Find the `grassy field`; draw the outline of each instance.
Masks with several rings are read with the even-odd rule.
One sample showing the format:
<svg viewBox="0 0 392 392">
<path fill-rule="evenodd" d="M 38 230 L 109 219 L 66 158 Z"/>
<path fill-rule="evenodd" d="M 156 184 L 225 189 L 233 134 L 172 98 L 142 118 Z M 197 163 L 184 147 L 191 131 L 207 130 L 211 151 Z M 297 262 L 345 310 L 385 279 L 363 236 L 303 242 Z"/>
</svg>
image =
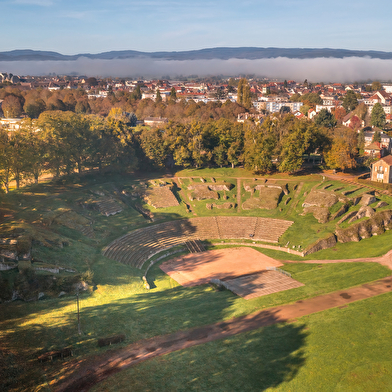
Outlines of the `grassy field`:
<svg viewBox="0 0 392 392">
<path fill-rule="evenodd" d="M 186 288 L 181 287 L 160 270 L 157 264 L 150 270 L 149 278 L 153 288 L 149 291 L 144 290 L 139 279 L 130 267 L 120 265 L 107 267 L 98 262 L 92 267 L 97 280 L 103 281 L 91 294 L 83 294 L 80 299 L 82 336 L 77 335 L 76 308 L 76 298 L 73 296 L 30 303 L 15 302 L 2 307 L 0 312 L 1 332 L 0 331 L 2 352 L 20 353 L 28 361 L 21 363 L 16 362 L 11 365 L 12 373 L 4 372 L 10 378 L 15 370 L 34 382 L 23 379 L 9 380 L 9 390 L 30 390 L 35 385 L 41 387 L 36 390 L 46 390 L 43 375 L 36 359 L 38 352 L 44 352 L 68 346 L 74 347 L 76 356 L 83 358 L 104 351 L 97 347 L 97 338 L 124 332 L 127 337 L 125 344 L 159 335 L 208 324 L 250 313 L 257 310 L 295 301 L 353 286 L 389 275 L 390 271 L 376 263 L 349 263 L 321 265 L 313 264 L 287 264 L 283 268 L 292 274 L 293 278 L 305 283 L 303 287 L 246 301 L 228 291 L 216 291 L 208 285 Z M 46 367 L 56 378 L 63 373 L 62 361 L 58 361 Z M 25 389 L 21 389 L 21 380 L 25 383 Z"/>
<path fill-rule="evenodd" d="M 154 214 L 154 223 L 194 216 L 241 215 L 287 219 L 295 222 L 280 239 L 279 244 L 303 248 L 334 231 L 338 219 L 321 225 L 311 214 L 303 215 L 302 204 L 312 189 L 319 189 L 330 184 L 332 189 L 341 188 L 340 192 L 355 190 L 353 185 L 323 180 L 319 175 L 288 177 L 281 175 L 264 177 L 271 183 L 288 186 L 288 194 L 282 197 L 276 209 L 230 210 L 206 209 L 206 203 L 221 203 L 237 200 L 237 180 L 253 182 L 254 174 L 238 169 L 217 169 L 187 170 L 175 174 L 179 177 L 193 177 L 182 180 L 181 188 L 175 192 L 181 206 L 157 210 L 140 200 L 125 197 L 121 192 L 140 185 L 140 179 L 133 176 L 88 177 L 27 187 L 1 196 L 1 207 L 13 214 L 0 224 L 3 233 L 16 228 L 27 230 L 35 239 L 32 252 L 34 260 L 73 268 L 79 272 L 91 271 L 94 284 L 89 292 L 83 293 L 80 300 L 82 335 L 77 334 L 75 295 L 47 295 L 43 300 L 28 302 L 16 301 L 0 305 L 0 390 L 19 391 L 51 391 L 53 382 L 67 374 L 70 359 L 44 364 L 37 363 L 37 354 L 72 345 L 77 359 L 83 360 L 106 350 L 97 347 L 97 338 L 120 333 L 126 334 L 126 341 L 118 347 L 143 339 L 241 316 L 259 310 L 355 286 L 390 275 L 390 270 L 376 263 L 304 264 L 285 264 L 284 269 L 306 286 L 246 301 L 228 291 L 216 291 L 211 285 L 183 288 L 161 271 L 159 265 L 164 259 L 153 266 L 148 273 L 149 291 L 143 287 L 142 271 L 116 262 L 102 256 L 102 249 L 113 240 L 135 229 L 152 225 L 137 209 L 138 204 Z M 384 302 L 373 299 L 310 317 L 293 324 L 270 327 L 163 357 L 117 375 L 114 382 L 102 384 L 97 390 L 130 390 L 126 380 L 132 379 L 132 390 L 250 390 L 272 390 L 293 391 L 334 390 L 331 385 L 339 385 L 339 391 L 356 384 L 354 368 L 347 356 L 359 354 L 360 350 L 371 351 L 359 340 L 373 332 L 385 341 L 388 322 Z M 379 256 L 390 250 L 392 232 L 353 243 L 343 244 L 309 255 L 305 259 L 334 259 Z M 193 182 L 202 184 L 200 177 L 210 182 L 212 176 L 218 181 L 231 182 L 235 187 L 229 191 L 219 191 L 219 200 L 189 201 L 187 185 Z M 379 355 L 378 363 L 358 361 L 358 379 L 377 377 L 389 381 L 392 369 L 388 355 Z M 100 199 L 98 192 L 104 192 L 123 206 L 123 213 L 106 217 L 88 206 Z M 371 318 L 365 319 L 366 312 L 356 320 L 352 313 L 345 313 L 365 303 L 374 303 Z M 344 352 L 338 351 L 344 328 L 355 333 L 354 343 Z M 270 256 L 282 260 L 304 260 L 298 256 L 266 249 L 255 248 Z M 86 218 L 94 235 L 88 236 L 81 233 L 74 224 Z M 65 211 L 71 211 L 79 217 L 65 221 L 52 219 Z M 316 380 L 328 379 L 328 371 L 334 375 L 325 389 L 315 388 Z M 1 272 L 1 277 L 13 282 L 19 276 L 17 271 Z M 324 372 L 321 357 L 317 358 L 317 349 L 330 356 Z M 242 202 L 251 196 L 242 186 L 240 191 Z M 162 174 L 153 173 L 141 180 L 158 179 Z M 377 198 L 388 203 L 387 210 L 392 202 L 389 197 L 382 195 Z M 177 368 L 178 379 L 170 377 Z M 187 212 L 185 204 L 190 204 L 191 212 Z M 387 304 L 392 297 L 384 295 Z M 68 246 L 58 246 L 59 241 Z M 252 367 L 261 364 L 255 371 Z"/>
<path fill-rule="evenodd" d="M 390 331 L 392 320 L 390 309 L 392 305 L 392 293 L 351 304 L 341 309 L 337 308 L 304 317 L 293 323 L 270 326 L 222 340 L 209 343 L 176 352 L 142 363 L 136 367 L 128 369 L 110 378 L 93 388 L 93 392 L 120 391 L 132 390 L 136 392 L 141 391 L 240 391 L 309 392 L 318 391 L 361 392 L 392 391 L 392 353 L 389 348 L 392 342 Z"/>
</svg>

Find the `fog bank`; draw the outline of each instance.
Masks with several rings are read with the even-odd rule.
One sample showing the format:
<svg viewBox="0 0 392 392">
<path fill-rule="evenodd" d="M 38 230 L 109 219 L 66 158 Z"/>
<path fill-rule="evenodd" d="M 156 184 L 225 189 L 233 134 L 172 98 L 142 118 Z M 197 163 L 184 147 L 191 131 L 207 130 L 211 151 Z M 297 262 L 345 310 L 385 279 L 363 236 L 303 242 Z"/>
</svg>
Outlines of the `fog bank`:
<svg viewBox="0 0 392 392">
<path fill-rule="evenodd" d="M 290 79 L 301 81 L 305 79 L 314 82 L 349 82 L 371 80 L 392 81 L 392 60 L 386 60 L 362 57 L 349 57 L 341 59 L 334 58 L 292 59 L 282 57 L 270 59 L 248 60 L 240 59 L 218 60 L 188 60 L 184 61 L 166 60 L 160 60 L 145 58 L 105 60 L 95 60 L 82 57 L 75 61 L 20 61 L 0 62 L 0 72 L 6 72 L 18 75 L 47 75 L 52 72 L 61 75 L 68 75 L 72 74 L 105 77 L 129 77 L 160 78 L 165 75 L 172 77 L 194 75 L 204 76 L 213 75 L 224 75 L 233 76 L 243 74 L 253 74 L 260 77 Z"/>
</svg>

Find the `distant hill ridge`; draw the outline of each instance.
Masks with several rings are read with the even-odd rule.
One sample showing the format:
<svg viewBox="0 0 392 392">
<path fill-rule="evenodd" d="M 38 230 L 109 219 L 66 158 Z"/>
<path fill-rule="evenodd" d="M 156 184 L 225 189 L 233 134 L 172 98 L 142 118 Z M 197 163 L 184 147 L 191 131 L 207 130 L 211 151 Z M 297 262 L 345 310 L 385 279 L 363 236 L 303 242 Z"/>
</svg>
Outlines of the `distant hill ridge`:
<svg viewBox="0 0 392 392">
<path fill-rule="evenodd" d="M 50 51 L 22 50 L 16 50 L 4 52 L 0 52 L 0 61 L 73 61 L 83 57 L 93 59 L 104 59 L 108 60 L 117 59 L 125 59 L 148 58 L 166 60 L 208 60 L 217 59 L 226 60 L 235 58 L 238 59 L 247 59 L 251 60 L 282 57 L 289 58 L 307 59 L 312 58 L 323 58 L 365 57 L 381 59 L 392 59 L 392 52 L 355 50 L 320 48 L 275 48 L 239 47 L 235 48 L 223 47 L 218 48 L 208 48 L 204 49 L 187 51 L 157 52 L 145 52 L 130 50 L 105 52 L 97 54 L 91 54 L 87 53 L 72 55 L 63 55 L 59 53 Z"/>
</svg>

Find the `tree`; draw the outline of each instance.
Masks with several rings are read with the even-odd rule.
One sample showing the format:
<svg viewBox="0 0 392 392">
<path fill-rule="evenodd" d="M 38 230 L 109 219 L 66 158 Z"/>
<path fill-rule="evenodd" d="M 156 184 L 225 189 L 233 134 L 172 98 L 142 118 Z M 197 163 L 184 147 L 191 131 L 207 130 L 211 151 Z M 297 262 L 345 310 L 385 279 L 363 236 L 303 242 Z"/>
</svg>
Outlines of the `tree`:
<svg viewBox="0 0 392 392">
<path fill-rule="evenodd" d="M 319 126 L 323 126 L 327 128 L 333 128 L 336 126 L 337 122 L 333 114 L 326 109 L 324 108 L 320 110 L 320 111 L 314 119 L 315 124 Z"/>
<path fill-rule="evenodd" d="M 311 108 L 309 107 L 311 106 L 304 104 L 306 105 L 303 105 L 301 106 L 299 111 L 306 116 L 308 116 L 308 113 Z"/>
<path fill-rule="evenodd" d="M 308 148 L 312 137 L 311 128 L 309 128 L 307 123 L 297 121 L 292 124 L 292 130 L 284 136 L 281 144 L 282 146 L 280 154 L 280 163 L 278 167 L 280 172 L 285 172 L 292 173 L 300 169 L 304 160 L 303 156 Z"/>
<path fill-rule="evenodd" d="M 365 136 L 364 131 L 362 128 L 358 134 L 358 142 L 357 146 L 360 151 L 361 155 L 362 154 L 364 149 L 365 143 Z"/>
<path fill-rule="evenodd" d="M 90 77 L 86 80 L 86 84 L 91 87 L 94 86 L 98 86 L 98 82 L 96 78 L 94 77 Z"/>
<path fill-rule="evenodd" d="M 380 103 L 376 103 L 373 108 L 371 114 L 371 124 L 376 127 L 381 128 L 385 127 L 386 120 L 386 116 L 383 108 L 381 104 Z"/>
<path fill-rule="evenodd" d="M 40 98 L 36 99 L 31 99 L 25 102 L 25 104 L 23 108 L 28 117 L 32 118 L 38 118 L 39 116 L 46 108 L 45 102 L 41 99 Z"/>
<path fill-rule="evenodd" d="M 8 193 L 9 191 L 9 183 L 11 179 L 11 152 L 10 137 L 8 131 L 4 128 L 0 126 L 0 180 L 5 189 L 5 192 Z"/>
<path fill-rule="evenodd" d="M 246 81 L 246 83 L 243 87 L 243 99 L 242 104 L 246 109 L 250 109 L 252 104 L 251 100 L 250 87 L 248 83 Z"/>
<path fill-rule="evenodd" d="M 171 89 L 170 96 L 169 98 L 170 102 L 174 102 L 172 103 L 176 102 L 177 99 L 176 90 L 174 87 L 174 85 Z"/>
<path fill-rule="evenodd" d="M 315 105 L 322 105 L 323 103 L 323 101 L 318 93 L 308 93 L 304 94 L 299 97 L 299 101 L 309 104 L 311 107 L 315 107 Z"/>
<path fill-rule="evenodd" d="M 372 82 L 372 83 L 371 87 L 373 91 L 381 91 L 383 89 L 381 83 L 377 81 L 376 81 Z"/>
<path fill-rule="evenodd" d="M 354 115 L 351 118 L 351 120 L 349 126 L 352 129 L 357 130 L 361 127 L 362 123 L 358 116 Z"/>
<path fill-rule="evenodd" d="M 286 106 L 282 106 L 279 111 L 280 114 L 283 115 L 289 113 L 291 113 L 291 111 L 290 107 Z"/>
<path fill-rule="evenodd" d="M 224 147 L 223 145 L 217 145 L 219 146 L 215 147 L 213 152 L 214 156 L 214 160 L 216 164 L 220 167 L 222 167 L 226 164 L 227 152 Z"/>
<path fill-rule="evenodd" d="M 136 88 L 132 93 L 132 98 L 135 100 L 140 100 L 142 97 L 141 89 L 139 83 Z"/>
<path fill-rule="evenodd" d="M 44 168 L 45 158 L 47 154 L 47 147 L 43 132 L 37 130 L 37 125 L 35 120 L 25 119 L 21 122 L 21 126 L 19 132 L 22 136 L 24 144 L 22 153 L 19 159 L 23 160 L 23 172 L 26 177 L 33 177 L 35 183 L 38 183 L 39 177 L 42 173 Z"/>
<path fill-rule="evenodd" d="M 114 138 L 116 147 L 115 165 L 119 171 L 123 171 L 135 169 L 138 165 L 138 161 L 135 150 L 135 136 L 129 122 L 129 118 L 127 117 L 126 113 L 122 113 L 121 116 L 116 118 L 108 115 L 105 125 L 112 138 Z"/>
<path fill-rule="evenodd" d="M 83 114 L 84 113 L 90 113 L 91 111 L 91 109 L 89 103 L 87 99 L 81 99 L 79 100 L 78 100 L 75 106 L 75 113 Z"/>
<path fill-rule="evenodd" d="M 372 140 L 372 142 L 376 142 L 380 143 L 381 141 L 381 134 L 379 130 L 377 128 L 374 132 Z"/>
<path fill-rule="evenodd" d="M 221 88 L 217 88 L 215 94 L 214 94 L 216 99 L 222 100 L 223 99 L 226 97 L 225 91 Z"/>
<path fill-rule="evenodd" d="M 370 171 L 372 168 L 373 163 L 374 163 L 380 159 L 372 155 L 369 155 L 365 157 L 363 161 L 363 165 L 367 167 Z"/>
<path fill-rule="evenodd" d="M 333 139 L 331 148 L 325 155 L 325 160 L 327 165 L 332 169 L 340 169 L 343 171 L 348 168 L 356 168 L 357 144 L 357 132 L 353 130 L 345 129 L 346 130 L 339 129 L 335 134 Z"/>
<path fill-rule="evenodd" d="M 190 132 L 191 136 L 191 139 L 188 145 L 188 148 L 192 155 L 193 165 L 197 168 L 202 167 L 206 162 L 212 158 L 212 152 L 208 153 L 207 149 L 205 147 L 204 132 L 205 134 L 204 128 L 202 124 L 197 124 L 197 126 L 192 125 Z"/>
<path fill-rule="evenodd" d="M 120 143 L 117 142 L 117 138 L 111 133 L 111 129 L 106 124 L 106 120 L 98 116 L 89 116 L 89 124 L 91 137 L 90 142 L 90 146 L 92 153 L 92 159 L 91 163 L 94 167 L 98 167 L 100 174 L 107 167 L 111 166 L 112 168 L 116 167 L 119 156 L 122 151 Z"/>
<path fill-rule="evenodd" d="M 240 141 L 237 141 L 232 143 L 227 151 L 227 160 L 231 165 L 233 169 L 240 161 L 241 157 L 241 152 L 242 150 Z"/>
<path fill-rule="evenodd" d="M 94 158 L 95 152 L 91 149 L 95 144 L 93 139 L 94 135 L 91 131 L 89 118 L 83 115 L 70 112 L 54 111 L 50 112 L 44 112 L 38 119 L 39 126 L 44 130 L 48 148 L 49 163 L 53 171 L 58 177 L 61 173 L 72 174 L 76 168 L 80 174 L 83 170 L 83 168 L 90 165 Z"/>
<path fill-rule="evenodd" d="M 13 132 L 9 137 L 9 151 L 8 162 L 10 171 L 16 184 L 16 189 L 19 189 L 21 181 L 25 175 L 28 168 L 28 159 L 30 143 L 29 142 L 27 133 L 27 129 L 22 126 L 18 132 Z"/>
<path fill-rule="evenodd" d="M 347 112 L 351 112 L 353 110 L 358 106 L 358 101 L 355 92 L 352 90 L 348 90 L 345 95 L 343 101 L 342 105 Z"/>
<path fill-rule="evenodd" d="M 228 81 L 228 85 L 232 87 L 237 87 L 239 83 L 239 81 L 235 79 L 232 76 Z"/>
<path fill-rule="evenodd" d="M 244 160 L 245 168 L 256 171 L 265 172 L 272 169 L 273 165 L 272 161 L 272 157 L 276 143 L 276 138 L 273 133 L 273 129 L 275 126 L 271 119 L 267 119 L 260 128 L 248 123 L 244 137 Z"/>
<path fill-rule="evenodd" d="M 22 106 L 20 98 L 14 95 L 7 95 L 4 99 L 4 100 L 2 104 L 2 110 L 4 114 L 5 117 L 10 118 L 16 118 L 21 116 L 22 112 Z"/>
<path fill-rule="evenodd" d="M 238 84 L 237 91 L 237 103 L 240 105 L 242 105 L 243 97 L 243 88 L 244 80 L 245 79 L 241 78 Z"/>
<path fill-rule="evenodd" d="M 346 115 L 347 114 L 346 110 L 342 107 L 338 106 L 340 107 L 336 107 L 333 113 L 338 123 L 342 123 L 343 119 Z"/>
<path fill-rule="evenodd" d="M 67 92 L 69 93 L 66 93 L 62 100 L 66 107 L 66 110 L 69 111 L 74 111 L 77 102 L 72 92 Z"/>
<path fill-rule="evenodd" d="M 301 100 L 301 95 L 298 93 L 296 93 L 290 96 L 290 101 L 295 102 L 300 102 Z"/>
<path fill-rule="evenodd" d="M 135 113 L 131 112 L 125 112 L 124 115 L 126 119 L 125 122 L 131 127 L 136 127 L 137 123 L 137 117 Z"/>
<path fill-rule="evenodd" d="M 248 82 L 246 78 L 241 78 L 238 85 L 237 92 L 237 103 L 241 105 L 247 109 L 251 109 L 251 102 L 250 87 Z"/>
<path fill-rule="evenodd" d="M 48 99 L 46 106 L 47 110 L 55 111 L 59 110 L 64 111 L 66 111 L 66 107 L 63 101 L 59 98 L 55 96 L 52 96 L 52 97 Z"/>
<path fill-rule="evenodd" d="M 160 167 L 164 167 L 166 157 L 168 153 L 162 135 L 162 131 L 157 128 L 144 128 L 138 136 L 139 142 L 142 149 L 144 155 L 147 159 L 149 164 L 153 166 Z"/>
<path fill-rule="evenodd" d="M 162 102 L 162 96 L 161 96 L 159 88 L 157 88 L 156 91 L 156 97 L 155 102 L 158 103 Z"/>
</svg>

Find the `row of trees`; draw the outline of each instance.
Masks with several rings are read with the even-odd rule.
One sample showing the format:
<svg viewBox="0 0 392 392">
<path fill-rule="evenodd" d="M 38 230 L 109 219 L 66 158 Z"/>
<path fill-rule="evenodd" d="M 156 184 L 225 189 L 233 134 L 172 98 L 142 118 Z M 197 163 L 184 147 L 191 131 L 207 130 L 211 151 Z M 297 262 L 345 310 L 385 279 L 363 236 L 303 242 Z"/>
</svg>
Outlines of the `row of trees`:
<svg viewBox="0 0 392 392">
<path fill-rule="evenodd" d="M 37 183 L 40 176 L 46 170 L 57 176 L 70 174 L 76 171 L 80 173 L 86 169 L 97 168 L 101 170 L 108 166 L 115 170 L 129 170 L 137 167 L 137 160 L 134 148 L 134 139 L 128 123 L 128 118 L 122 116 L 120 111 L 113 110 L 106 119 L 96 116 L 89 116 L 70 112 L 54 111 L 45 112 L 36 120 L 24 119 L 18 131 L 10 133 L 6 129 L 0 128 L 0 180 L 6 192 L 8 192 L 10 180 L 15 180 L 18 189 L 22 180 L 33 180 Z"/>
<path fill-rule="evenodd" d="M 181 122 L 170 121 L 164 128 L 132 127 L 131 121 L 120 108 L 113 108 L 106 118 L 94 115 L 78 114 L 67 111 L 47 111 L 41 114 L 37 120 L 25 119 L 19 131 L 11 133 L 4 129 L 0 129 L 0 178 L 4 188 L 8 191 L 10 181 L 15 180 L 18 188 L 22 180 L 29 179 L 37 182 L 43 171 L 50 171 L 56 176 L 92 169 L 126 171 L 138 168 L 153 169 L 175 164 L 183 167 L 234 166 L 241 164 L 250 170 L 264 172 L 275 169 L 281 172 L 291 173 L 300 169 L 307 154 L 317 152 L 323 155 L 325 161 L 330 167 L 343 169 L 355 167 L 359 144 L 357 131 L 340 127 L 333 129 L 308 121 L 299 120 L 291 114 L 270 116 L 260 125 L 252 122 L 240 123 L 224 118 L 216 120 Z"/>
<path fill-rule="evenodd" d="M 229 164 L 233 167 L 241 163 L 250 170 L 265 172 L 271 170 L 275 166 L 280 172 L 294 172 L 301 168 L 305 155 L 317 151 L 322 152 L 331 148 L 332 138 L 326 129 L 307 121 L 299 121 L 292 114 L 288 115 L 269 118 L 260 126 L 253 123 L 235 123 L 223 118 L 217 121 L 195 122 L 188 124 L 183 124 L 171 122 L 164 129 L 144 129 L 136 135 L 142 152 L 142 157 L 146 160 L 145 165 L 164 167 L 167 157 L 172 157 L 175 164 L 187 167 L 200 167 L 213 165 L 224 166 Z"/>
<path fill-rule="evenodd" d="M 114 107 L 126 112 L 134 112 L 138 118 L 155 117 L 165 117 L 177 122 L 206 121 L 211 118 L 216 120 L 222 117 L 233 120 L 244 111 L 244 105 L 250 107 L 249 94 L 249 85 L 247 85 L 244 103 L 235 103 L 228 101 L 224 103 L 218 102 L 211 102 L 206 104 L 202 102 L 186 101 L 182 99 L 178 99 L 174 87 L 171 93 L 170 98 L 167 102 L 163 102 L 159 94 L 155 102 L 150 99 L 141 99 L 140 85 L 134 92 L 118 91 L 111 93 L 105 98 L 98 98 L 88 99 L 86 92 L 81 89 L 52 91 L 39 89 L 24 91 L 12 86 L 0 89 L 0 99 L 3 99 L 2 109 L 5 116 L 11 118 L 20 117 L 23 113 L 32 119 L 36 119 L 45 111 L 52 110 L 68 111 L 80 114 L 93 114 L 106 117 Z"/>
</svg>

